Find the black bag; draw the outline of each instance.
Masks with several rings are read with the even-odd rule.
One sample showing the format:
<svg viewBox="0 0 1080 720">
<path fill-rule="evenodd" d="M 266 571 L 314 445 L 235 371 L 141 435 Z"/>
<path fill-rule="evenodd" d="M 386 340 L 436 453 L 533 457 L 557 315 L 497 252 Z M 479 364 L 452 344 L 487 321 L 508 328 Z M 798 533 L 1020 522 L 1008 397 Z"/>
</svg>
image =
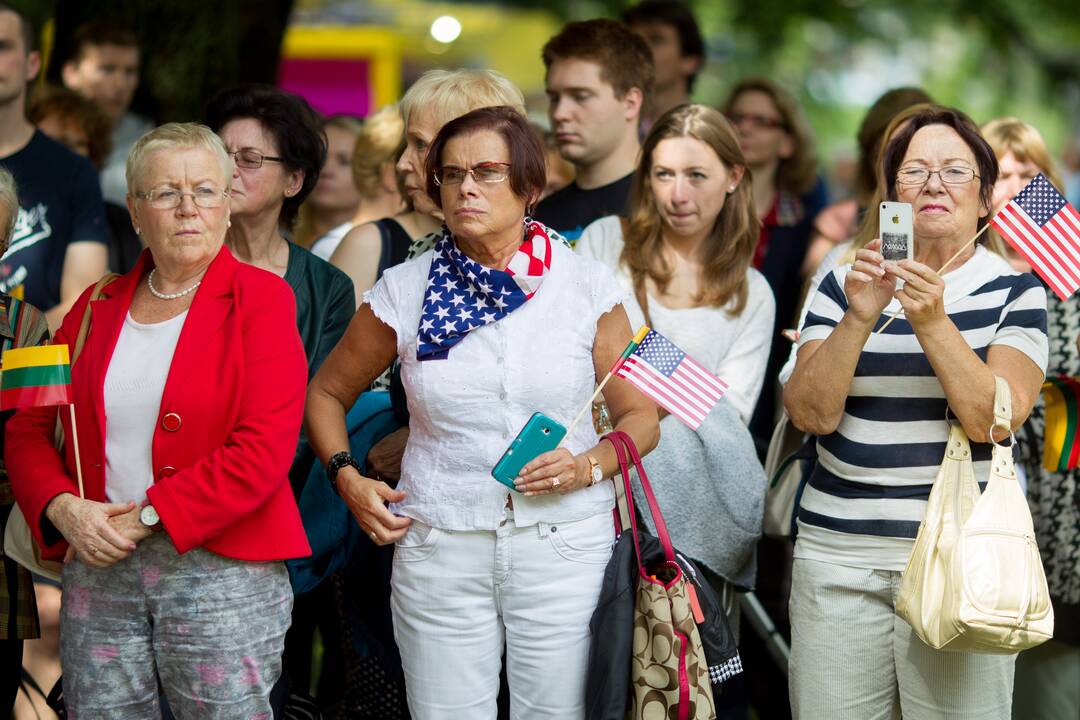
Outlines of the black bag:
<svg viewBox="0 0 1080 720">
<path fill-rule="evenodd" d="M 629 704 L 636 589 L 641 565 L 650 567 L 663 564 L 666 559 L 662 544 L 656 537 L 644 530 L 637 531 L 642 557 L 639 564 L 631 527 L 623 531 L 620 508 L 628 519 L 636 510 L 629 479 L 623 467 L 625 494 L 617 493 L 619 505 L 614 512 L 615 531 L 618 536 L 612 556 L 607 565 L 597 607 L 590 622 L 591 640 L 586 680 L 585 720 L 624 720 Z M 691 560 L 675 550 L 675 560 L 695 589 L 704 619 L 698 626 L 714 696 L 720 696 L 723 682 L 742 671 L 741 659 L 721 602 L 703 574 Z M 631 442 L 630 447 L 635 461 L 640 461 Z M 617 440 L 604 436 L 612 444 Z"/>
</svg>

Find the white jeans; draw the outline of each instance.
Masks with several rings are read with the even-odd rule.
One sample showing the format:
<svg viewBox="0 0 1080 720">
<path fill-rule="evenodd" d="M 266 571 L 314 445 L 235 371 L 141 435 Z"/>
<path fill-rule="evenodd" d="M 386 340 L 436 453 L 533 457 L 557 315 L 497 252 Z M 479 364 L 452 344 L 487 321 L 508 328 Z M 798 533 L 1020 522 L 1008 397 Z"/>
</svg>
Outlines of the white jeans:
<svg viewBox="0 0 1080 720">
<path fill-rule="evenodd" d="M 789 608 L 792 633 L 789 685 L 794 720 L 888 720 L 902 717 L 906 720 L 1010 720 L 1015 656 L 939 651 L 924 644 L 894 611 L 902 573 L 851 567 L 796 557 L 793 567 Z"/>
<path fill-rule="evenodd" d="M 573 720 L 584 716 L 584 685 L 590 639 L 589 622 L 596 606 L 604 573 L 615 540 L 611 513 L 604 513 L 580 521 L 516 528 L 510 518 L 495 531 L 446 531 L 415 521 L 396 547 L 392 577 L 392 606 L 395 636 L 402 658 L 410 712 L 414 720 L 482 720 L 496 718 L 501 658 L 505 643 L 512 720 Z"/>
</svg>

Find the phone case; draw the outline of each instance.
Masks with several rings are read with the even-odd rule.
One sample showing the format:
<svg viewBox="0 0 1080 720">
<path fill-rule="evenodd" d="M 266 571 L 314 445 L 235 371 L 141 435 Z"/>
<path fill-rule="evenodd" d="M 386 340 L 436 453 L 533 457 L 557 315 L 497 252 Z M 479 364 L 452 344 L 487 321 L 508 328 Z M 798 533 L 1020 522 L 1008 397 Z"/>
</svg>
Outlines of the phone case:
<svg viewBox="0 0 1080 720">
<path fill-rule="evenodd" d="M 913 224 L 912 205 L 908 203 L 894 202 L 882 202 L 880 206 L 879 225 L 879 231 L 882 242 L 882 254 L 886 260 L 897 261 L 904 259 L 913 259 L 914 255 Z"/>
<path fill-rule="evenodd" d="M 514 490 L 514 481 L 523 466 L 541 454 L 556 449 L 566 433 L 566 427 L 538 412 L 533 414 L 492 470 L 492 475 L 497 481 Z"/>
</svg>

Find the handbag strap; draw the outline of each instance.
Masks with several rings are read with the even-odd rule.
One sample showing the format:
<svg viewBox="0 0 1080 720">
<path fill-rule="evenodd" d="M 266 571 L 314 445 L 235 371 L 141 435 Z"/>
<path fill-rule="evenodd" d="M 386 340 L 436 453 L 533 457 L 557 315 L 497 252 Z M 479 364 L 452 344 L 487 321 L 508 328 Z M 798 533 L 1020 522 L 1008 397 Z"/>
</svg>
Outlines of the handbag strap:
<svg viewBox="0 0 1080 720">
<path fill-rule="evenodd" d="M 993 433 L 994 429 L 1002 428 L 1011 438 L 1012 434 L 1012 415 L 1011 392 L 1008 383 L 1004 378 L 995 375 L 994 422 L 990 429 L 990 440 L 994 442 Z"/>
<path fill-rule="evenodd" d="M 638 538 L 631 481 L 626 454 L 628 453 L 637 471 L 639 481 L 644 492 L 656 532 L 657 537 L 663 548 L 667 562 L 675 562 L 675 555 L 666 524 L 642 463 L 640 455 L 631 437 L 622 431 L 614 431 L 605 436 L 614 446 L 619 460 L 634 537 L 635 545 L 638 551 L 639 561 L 641 556 Z"/>
<path fill-rule="evenodd" d="M 101 299 L 105 287 L 121 275 L 110 272 L 97 281 L 90 295 L 89 301 L 84 309 L 79 328 L 71 354 L 70 363 L 73 366 L 80 355 L 87 339 L 91 321 L 91 304 L 95 301 Z"/>
</svg>

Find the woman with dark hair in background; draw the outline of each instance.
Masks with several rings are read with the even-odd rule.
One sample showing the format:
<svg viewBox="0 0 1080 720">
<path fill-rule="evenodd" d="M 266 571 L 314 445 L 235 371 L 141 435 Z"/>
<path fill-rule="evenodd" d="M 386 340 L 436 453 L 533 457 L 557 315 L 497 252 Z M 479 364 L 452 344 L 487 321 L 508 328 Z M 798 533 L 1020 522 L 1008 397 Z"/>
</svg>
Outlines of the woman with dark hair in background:
<svg viewBox="0 0 1080 720">
<path fill-rule="evenodd" d="M 801 270 L 814 220 L 827 201 L 824 182 L 817 175 L 817 159 L 812 131 L 795 97 L 779 84 L 764 78 L 748 78 L 738 83 L 729 94 L 724 113 L 739 132 L 741 148 L 752 176 L 755 208 L 762 225 L 752 264 L 762 273 L 772 288 L 776 302 L 776 312 L 765 382 L 750 427 L 763 453 L 771 435 L 777 409 L 776 374 L 787 353 L 789 343 L 778 333 L 792 322 L 796 311 L 801 285 Z"/>
<path fill-rule="evenodd" d="M 327 144 L 317 115 L 303 98 L 269 86 L 244 86 L 222 91 L 207 106 L 207 123 L 222 139 L 235 164 L 231 187 L 231 225 L 226 236 L 226 245 L 238 259 L 281 276 L 292 289 L 296 300 L 296 322 L 307 357 L 309 381 L 343 334 L 356 308 L 351 280 L 344 273 L 285 238 L 295 223 L 300 205 L 315 186 L 326 157 Z M 307 689 L 311 670 L 311 638 L 317 621 L 334 621 L 336 616 L 328 583 L 326 590 L 300 596 L 294 606 L 292 626 L 286 639 L 285 668 L 294 683 Z M 298 498 L 315 458 L 302 432 L 288 478 Z"/>
</svg>

